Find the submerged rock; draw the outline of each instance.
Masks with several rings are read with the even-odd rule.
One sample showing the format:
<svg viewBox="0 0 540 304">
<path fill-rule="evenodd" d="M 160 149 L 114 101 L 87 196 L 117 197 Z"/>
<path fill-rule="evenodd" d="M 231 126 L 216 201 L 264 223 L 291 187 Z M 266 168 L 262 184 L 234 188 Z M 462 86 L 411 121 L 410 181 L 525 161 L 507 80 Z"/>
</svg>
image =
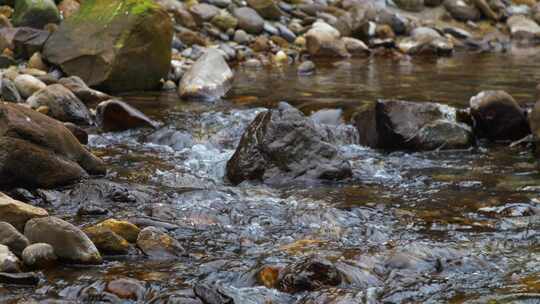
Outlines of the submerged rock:
<svg viewBox="0 0 540 304">
<path fill-rule="evenodd" d="M 9 223 L 5 222 L 0 222 L 0 244 L 8 247 L 12 251 L 16 254 L 20 256 L 22 252 L 29 244 L 28 239 L 22 234 L 13 226 Z"/>
<path fill-rule="evenodd" d="M 434 103 L 418 103 L 396 100 L 380 100 L 373 103 L 368 103 L 356 113 L 355 120 L 360 136 L 360 143 L 369 147 L 393 150 L 422 150 L 467 148 L 472 145 L 473 140 L 471 128 L 467 125 L 458 121 L 456 109 L 445 105 Z"/>
<path fill-rule="evenodd" d="M 336 286 L 340 285 L 342 280 L 341 275 L 336 267 L 330 262 L 323 259 L 308 258 L 297 262 L 285 268 L 279 282 L 279 289 L 285 292 L 292 293 L 296 293 L 306 291 L 314 291 L 325 287 Z"/>
<path fill-rule="evenodd" d="M 107 283 L 106 290 L 114 294 L 123 299 L 129 299 L 137 301 L 143 300 L 145 289 L 143 283 L 134 279 L 126 278 L 120 278 L 111 281 Z"/>
<path fill-rule="evenodd" d="M 48 212 L 44 209 L 40 208 L 15 200 L 1 192 L 0 193 L 0 221 L 7 222 L 21 232 L 23 233 L 26 222 L 31 219 L 35 218 L 44 217 L 48 216 Z"/>
<path fill-rule="evenodd" d="M 49 108 L 48 116 L 50 116 L 58 120 L 65 122 L 70 122 L 81 125 L 90 125 L 92 121 L 90 112 L 83 102 L 76 97 L 70 90 L 59 84 L 48 85 L 47 87 L 36 92 L 27 99 L 27 103 L 33 108 L 36 109 L 40 107 L 45 106 Z"/>
<path fill-rule="evenodd" d="M 46 243 L 51 245 L 54 249 L 55 254 L 60 258 L 68 261 L 80 263 L 91 264 L 101 263 L 102 259 L 97 249 L 90 239 L 77 227 L 67 222 L 55 217 L 46 217 L 29 220 L 27 223 L 24 232 L 26 237 L 33 243 Z"/>
<path fill-rule="evenodd" d="M 263 180 L 272 182 L 282 182 L 293 179 L 308 179 L 340 180 L 350 177 L 352 173 L 349 163 L 341 158 L 336 147 L 323 135 L 319 133 L 314 122 L 293 107 L 285 103 L 280 103 L 278 109 L 270 110 L 259 114 L 245 131 L 234 154 L 227 164 L 227 178 L 236 185 L 245 180 Z"/>
<path fill-rule="evenodd" d="M 475 131 L 479 136 L 487 138 L 491 140 L 518 140 L 530 134 L 530 130 L 524 110 L 519 105 L 509 94 L 503 91 L 483 91 L 470 99 L 471 114 L 474 120 L 474 127 Z"/>
<path fill-rule="evenodd" d="M 75 75 L 81 77 L 89 86 L 97 86 L 105 90 L 114 92 L 140 90 L 149 90 L 158 88 L 161 79 L 166 77 L 170 67 L 171 55 L 172 27 L 171 20 L 165 10 L 150 0 L 98 0 L 83 2 L 79 11 L 69 18 L 65 20 L 46 42 L 43 52 L 44 57 L 50 62 L 61 67 L 63 71 L 69 75 Z"/>
<path fill-rule="evenodd" d="M 52 0 L 16 0 L 13 18 L 13 24 L 16 26 L 27 26 L 39 29 L 43 29 L 46 24 L 53 23 L 60 23 L 61 20 L 59 11 L 56 6 L 55 2 Z"/>
<path fill-rule="evenodd" d="M 118 220 L 114 219 L 108 219 L 96 225 L 95 227 L 105 227 L 109 229 L 123 238 L 129 242 L 134 243 L 136 242 L 139 234 L 140 230 L 137 226 L 127 221 Z"/>
<path fill-rule="evenodd" d="M 147 255 L 152 258 L 159 259 L 174 259 L 180 256 L 184 253 L 184 249 L 177 240 L 155 227 L 148 227 L 140 231 L 138 236 L 137 243 L 138 247 Z"/>
<path fill-rule="evenodd" d="M 233 73 L 220 52 L 214 49 L 209 49 L 206 53 L 197 60 L 190 69 L 183 76 L 179 85 L 179 93 L 182 98 L 190 98 L 206 100 L 215 100 L 222 97 L 228 92 L 232 85 Z"/>
<path fill-rule="evenodd" d="M 68 184 L 91 174 L 105 174 L 105 167 L 102 161 L 84 148 L 65 126 L 60 122 L 37 112 L 19 105 L 4 103 L 0 103 L 0 186 L 21 186 L 49 188 Z"/>
<path fill-rule="evenodd" d="M 121 131 L 141 127 L 149 127 L 153 128 L 157 127 L 157 124 L 141 112 L 126 103 L 119 100 L 109 100 L 100 103 L 96 109 L 96 118 L 98 126 L 105 132 L 116 131 Z"/>
<path fill-rule="evenodd" d="M 54 249 L 50 244 L 44 243 L 35 243 L 25 248 L 22 254 L 22 258 L 25 265 L 31 268 L 38 269 L 46 268 L 55 265 L 58 259 L 54 251 Z"/>
</svg>

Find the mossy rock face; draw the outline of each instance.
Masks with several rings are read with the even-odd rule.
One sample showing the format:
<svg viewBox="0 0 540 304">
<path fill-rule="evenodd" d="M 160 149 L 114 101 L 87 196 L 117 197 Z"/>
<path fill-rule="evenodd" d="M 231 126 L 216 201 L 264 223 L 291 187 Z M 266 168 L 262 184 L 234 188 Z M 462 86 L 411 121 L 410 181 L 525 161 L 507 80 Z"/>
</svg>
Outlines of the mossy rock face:
<svg viewBox="0 0 540 304">
<path fill-rule="evenodd" d="M 56 6 L 55 2 L 51 0 L 16 0 L 13 18 L 13 24 L 16 26 L 27 26 L 42 29 L 46 24 L 53 23 L 59 23 L 61 20 L 59 11 Z"/>
<path fill-rule="evenodd" d="M 44 48 L 43 55 L 48 61 L 61 67 L 63 71 L 69 75 L 79 76 L 89 85 L 111 92 L 120 92 L 140 90 L 150 90 L 158 87 L 161 79 L 169 72 L 171 57 L 172 23 L 167 13 L 158 5 L 150 0 L 85 0 L 78 12 L 63 22 L 58 29 L 48 40 Z"/>
</svg>

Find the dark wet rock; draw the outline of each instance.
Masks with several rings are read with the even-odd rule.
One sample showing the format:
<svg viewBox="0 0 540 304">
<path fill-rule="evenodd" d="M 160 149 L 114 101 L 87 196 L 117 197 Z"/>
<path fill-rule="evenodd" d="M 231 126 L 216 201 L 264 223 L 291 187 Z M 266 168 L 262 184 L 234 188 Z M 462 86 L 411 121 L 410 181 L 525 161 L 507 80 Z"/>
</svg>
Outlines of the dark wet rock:
<svg viewBox="0 0 540 304">
<path fill-rule="evenodd" d="M 339 155 L 337 147 L 330 143 L 326 137 L 318 132 L 314 122 L 303 115 L 300 111 L 285 103 L 280 103 L 278 109 L 267 111 L 259 114 L 244 133 L 236 151 L 227 164 L 227 178 L 236 185 L 246 180 L 263 180 L 271 182 L 282 182 L 293 179 L 307 179 L 340 180 L 350 177 L 352 173 L 350 165 Z"/>
<path fill-rule="evenodd" d="M 1 80 L 1 95 L 3 100 L 10 102 L 18 103 L 22 101 L 22 99 L 15 85 L 10 79 L 5 78 Z"/>
<path fill-rule="evenodd" d="M 39 275 L 36 273 L 31 272 L 23 273 L 8 273 L 0 272 L 0 283 L 10 285 L 22 285 L 31 286 L 36 285 L 39 283 L 40 279 Z"/>
<path fill-rule="evenodd" d="M 472 34 L 469 32 L 463 29 L 455 27 L 447 27 L 443 29 L 443 31 L 445 34 L 449 34 L 459 39 L 468 39 L 472 38 Z"/>
<path fill-rule="evenodd" d="M 537 157 L 540 156 L 540 102 L 536 102 L 528 116 L 528 120 L 530 129 L 532 133 L 533 139 L 533 141 L 535 145 L 535 154 Z"/>
<path fill-rule="evenodd" d="M 351 56 L 348 52 L 344 41 L 340 39 L 340 33 L 333 27 L 323 22 L 316 22 L 310 30 L 306 34 L 306 47 L 308 52 L 315 57 L 332 57 L 345 58 Z"/>
<path fill-rule="evenodd" d="M 218 286 L 210 286 L 209 284 L 201 283 L 197 283 L 193 288 L 194 293 L 198 297 L 206 304 L 233 304 L 235 303 L 233 299 L 215 287 Z"/>
<path fill-rule="evenodd" d="M 186 132 L 179 131 L 169 128 L 163 128 L 150 135 L 148 138 L 148 140 L 155 144 L 170 146 L 172 148 L 177 151 L 180 151 L 186 148 L 191 148 L 194 144 L 194 140 L 192 135 Z"/>
<path fill-rule="evenodd" d="M 318 291 L 310 293 L 301 299 L 297 304 L 346 304 L 369 303 L 375 303 L 377 302 L 367 301 L 366 303 L 366 296 L 364 292 L 344 289 L 330 288 L 323 291 Z"/>
<path fill-rule="evenodd" d="M 22 254 L 22 260 L 26 266 L 35 269 L 41 269 L 50 267 L 55 265 L 58 259 L 55 253 L 54 249 L 50 244 L 44 243 L 35 243 L 25 248 Z"/>
<path fill-rule="evenodd" d="M 26 222 L 31 219 L 35 218 L 44 217 L 48 216 L 47 210 L 27 204 L 13 199 L 1 192 L 0 193 L 0 221 L 9 223 L 19 231 L 23 233 Z"/>
<path fill-rule="evenodd" d="M 27 99 L 27 103 L 33 108 L 36 109 L 40 107 L 45 106 L 49 108 L 48 116 L 52 117 L 63 122 L 71 122 L 80 125 L 90 125 L 92 121 L 90 112 L 84 103 L 80 100 L 69 90 L 62 85 L 58 84 L 48 85 L 47 87 L 36 92 Z"/>
<path fill-rule="evenodd" d="M 262 17 L 266 19 L 274 20 L 278 20 L 282 15 L 281 10 L 277 4 L 274 0 L 248 0 L 247 2 L 249 6 L 255 10 Z"/>
<path fill-rule="evenodd" d="M 14 79 L 14 83 L 18 91 L 23 98 L 28 98 L 36 92 L 45 88 L 46 88 L 46 84 L 42 82 L 42 81 L 31 75 L 19 75 Z"/>
<path fill-rule="evenodd" d="M 290 43 L 294 42 L 295 41 L 297 37 L 295 33 L 293 32 L 288 28 L 284 25 L 280 23 L 279 22 L 276 26 L 279 31 L 279 35 L 289 42 Z"/>
<path fill-rule="evenodd" d="M 407 31 L 410 26 L 409 21 L 401 15 L 388 10 L 380 10 L 375 18 L 377 24 L 382 25 L 388 25 L 396 35 L 404 35 Z"/>
<path fill-rule="evenodd" d="M 85 130 L 78 126 L 74 124 L 69 122 L 65 122 L 64 125 L 77 139 L 81 144 L 86 145 L 88 142 L 88 134 Z"/>
<path fill-rule="evenodd" d="M 178 241 L 167 234 L 163 232 L 159 229 L 155 227 L 149 227 L 142 229 L 138 236 L 137 243 L 138 247 L 148 256 L 155 259 L 174 259 L 184 254 L 184 249 Z"/>
<path fill-rule="evenodd" d="M 10 251 L 8 247 L 4 245 L 0 245 L 0 272 L 11 273 L 17 273 L 21 271 L 21 263 L 20 261 L 15 254 Z"/>
<path fill-rule="evenodd" d="M 114 219 L 108 219 L 94 226 L 95 227 L 103 227 L 109 229 L 121 237 L 129 242 L 134 243 L 137 241 L 138 235 L 140 233 L 140 229 L 135 225 L 127 221 Z"/>
<path fill-rule="evenodd" d="M 98 249 L 101 252 L 115 254 L 126 254 L 129 250 L 129 243 L 123 238 L 114 232 L 108 227 L 96 225 L 96 226 L 87 227 L 83 231 L 90 239 Z"/>
<path fill-rule="evenodd" d="M 161 79 L 166 77 L 170 67 L 171 56 L 172 24 L 168 14 L 158 5 L 148 0 L 101 0 L 83 2 L 78 13 L 65 20 L 46 42 L 43 51 L 43 56 L 48 61 L 61 67 L 66 74 L 80 76 L 89 86 L 97 86 L 107 91 L 118 91 L 150 90 L 159 87 Z M 114 7 L 119 9 L 110 9 Z"/>
<path fill-rule="evenodd" d="M 299 66 L 297 71 L 299 75 L 310 75 L 314 73 L 315 73 L 316 66 L 315 65 L 312 61 L 305 61 Z"/>
<path fill-rule="evenodd" d="M 15 57 L 20 58 L 27 59 L 35 53 L 41 51 L 46 42 L 50 35 L 50 31 L 36 29 L 27 27 L 20 27 L 22 28 L 17 28 L 14 34 L 12 42 L 15 55 Z"/>
<path fill-rule="evenodd" d="M 519 105 L 509 94 L 503 91 L 483 91 L 470 99 L 471 114 L 474 120 L 474 130 L 479 136 L 487 138 L 491 140 L 517 140 L 527 136 L 530 132 L 526 116 L 523 109 Z"/>
<path fill-rule="evenodd" d="M 341 275 L 335 266 L 327 260 L 316 258 L 308 258 L 294 263 L 285 268 L 279 282 L 279 289 L 285 292 L 292 293 L 296 293 L 306 291 L 314 291 L 325 287 L 338 286 L 342 281 Z"/>
<path fill-rule="evenodd" d="M 0 244 L 6 246 L 13 252 L 17 255 L 20 256 L 22 252 L 29 244 L 28 239 L 22 234 L 12 225 L 6 222 L 0 222 Z"/>
<path fill-rule="evenodd" d="M 157 127 L 157 123 L 153 121 L 141 112 L 126 103 L 119 100 L 113 100 L 104 101 L 99 104 L 96 109 L 96 120 L 99 127 L 105 132 L 116 131 L 120 131 L 142 127 L 149 127 L 153 128 Z"/>
<path fill-rule="evenodd" d="M 62 85 L 68 89 L 76 95 L 80 100 L 86 104 L 99 102 L 111 99 L 112 98 L 108 95 L 99 91 L 89 88 L 83 80 L 79 77 L 75 76 L 66 77 L 59 79 L 58 83 Z"/>
<path fill-rule="evenodd" d="M 105 167 L 102 161 L 84 148 L 65 126 L 60 122 L 25 107 L 7 103 L 0 103 L 0 185 L 9 187 L 14 185 L 21 186 L 49 188 L 68 184 L 92 174 L 105 174 Z"/>
<path fill-rule="evenodd" d="M 15 26 L 27 26 L 39 29 L 43 29 L 46 24 L 53 23 L 60 23 L 61 19 L 60 14 L 53 0 L 16 0 L 13 18 L 13 22 Z"/>
<path fill-rule="evenodd" d="M 533 20 L 525 16 L 521 15 L 516 15 L 511 17 L 507 20 L 507 24 L 510 29 L 510 31 L 512 38 L 521 42 L 538 43 L 540 43 L 540 26 Z"/>
<path fill-rule="evenodd" d="M 445 0 L 443 4 L 446 9 L 451 15 L 454 19 L 465 22 L 470 21 L 478 21 L 481 17 L 481 12 L 474 6 L 468 4 L 462 0 Z"/>
<path fill-rule="evenodd" d="M 90 239 L 77 227 L 67 222 L 55 217 L 45 217 L 31 220 L 27 222 L 24 232 L 26 237 L 33 243 L 46 243 L 51 245 L 54 249 L 55 254 L 61 259 L 78 263 L 92 264 L 101 263 L 102 259 L 97 249 Z"/>
<path fill-rule="evenodd" d="M 9 67 L 17 65 L 17 63 L 15 59 L 12 56 L 8 55 L 0 55 L 0 68 L 5 69 L 9 68 Z"/>
<path fill-rule="evenodd" d="M 391 150 L 423 150 L 468 148 L 472 143 L 472 133 L 469 126 L 458 121 L 458 114 L 456 109 L 445 105 L 434 103 L 418 103 L 395 100 L 380 100 L 376 102 L 366 104 L 356 113 L 355 120 L 360 136 L 360 143 L 370 147 Z"/>
<path fill-rule="evenodd" d="M 263 31 L 264 25 L 264 20 L 256 11 L 251 8 L 247 7 L 242 7 L 234 10 L 233 13 L 234 17 L 238 19 L 238 27 L 244 30 L 248 33 L 253 34 L 259 34 Z"/>
<path fill-rule="evenodd" d="M 394 3 L 400 8 L 404 10 L 415 12 L 423 11 L 424 7 L 424 0 L 394 0 Z"/>
<path fill-rule="evenodd" d="M 201 24 L 204 22 L 208 22 L 209 21 L 218 14 L 220 10 L 216 7 L 212 5 L 204 3 L 200 3 L 194 5 L 189 8 L 189 10 L 193 16 L 194 16 L 196 21 Z"/>
<path fill-rule="evenodd" d="M 220 51 L 213 49 L 209 49 L 206 53 L 197 60 L 193 65 L 183 76 L 179 85 L 179 93 L 182 98 L 189 98 L 205 100 L 215 100 L 222 97 L 228 92 L 232 85 L 233 73 Z"/>
<path fill-rule="evenodd" d="M 472 2 L 481 12 L 485 17 L 494 21 L 497 22 L 502 17 L 497 13 L 495 12 L 488 2 L 489 1 L 483 0 L 473 0 Z"/>
<path fill-rule="evenodd" d="M 145 288 L 142 282 L 134 279 L 126 278 L 120 278 L 111 281 L 107 283 L 106 290 L 114 294 L 123 299 L 129 299 L 137 301 L 142 301 L 145 293 Z"/>
</svg>

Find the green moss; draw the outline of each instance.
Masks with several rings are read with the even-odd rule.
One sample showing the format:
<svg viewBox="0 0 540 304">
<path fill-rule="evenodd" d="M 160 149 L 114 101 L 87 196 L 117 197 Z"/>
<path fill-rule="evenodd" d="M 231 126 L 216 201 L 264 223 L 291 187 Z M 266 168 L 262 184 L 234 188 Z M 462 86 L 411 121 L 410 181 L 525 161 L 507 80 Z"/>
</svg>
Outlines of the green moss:
<svg viewBox="0 0 540 304">
<path fill-rule="evenodd" d="M 119 15 L 142 15 L 151 10 L 159 9 L 159 6 L 152 0 L 86 0 L 82 5 L 78 13 L 73 16 L 70 21 L 75 23 L 87 21 L 97 22 L 102 24 L 106 24 Z"/>
</svg>

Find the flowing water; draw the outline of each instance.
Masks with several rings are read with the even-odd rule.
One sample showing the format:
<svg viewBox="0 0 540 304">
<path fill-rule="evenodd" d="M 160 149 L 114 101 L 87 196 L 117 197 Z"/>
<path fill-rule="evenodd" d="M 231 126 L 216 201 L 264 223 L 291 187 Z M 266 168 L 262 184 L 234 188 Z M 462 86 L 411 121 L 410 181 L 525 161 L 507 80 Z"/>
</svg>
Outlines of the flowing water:
<svg viewBox="0 0 540 304">
<path fill-rule="evenodd" d="M 142 217 L 163 222 L 169 233 L 181 241 L 188 254 L 175 261 L 154 261 L 137 254 L 120 257 L 108 257 L 104 265 L 89 267 L 65 266 L 44 272 L 44 279 L 36 290 L 8 287 L 0 288 L 1 300 L 24 298 L 77 300 L 85 302 L 115 301 L 102 293 L 105 283 L 112 278 L 131 277 L 145 281 L 144 303 L 188 303 L 193 285 L 204 283 L 233 299 L 235 304 L 299 303 L 475 303 L 540 303 L 540 170 L 528 147 L 482 143 L 469 150 L 414 153 L 385 153 L 357 145 L 357 135 L 353 127 L 343 122 L 323 126 L 335 134 L 335 141 L 354 167 L 354 179 L 341 183 L 297 184 L 274 186 L 246 182 L 234 188 L 224 180 L 225 165 L 235 148 L 244 129 L 258 113 L 280 101 L 287 101 L 309 114 L 321 109 L 343 109 L 343 121 L 347 121 L 356 108 L 366 101 L 387 98 L 440 102 L 465 108 L 471 96 L 485 89 L 504 89 L 526 107 L 534 104 L 536 83 L 540 82 L 540 55 L 517 51 L 510 54 L 458 54 L 452 58 L 399 60 L 378 58 L 321 64 L 315 75 L 298 77 L 294 68 L 238 69 L 233 90 L 225 100 L 213 104 L 181 101 L 172 94 L 145 94 L 123 98 L 163 125 L 159 130 L 143 130 L 91 135 L 89 146 L 111 166 L 107 178 L 117 182 L 135 184 L 156 190 L 147 204 L 127 203 L 99 206 L 99 202 L 87 202 L 112 211 L 116 217 Z M 257 283 L 256 274 L 263 266 L 283 267 L 306 257 L 320 257 L 334 262 L 344 278 L 341 285 L 308 293 L 288 294 Z M 99 221 L 99 216 L 75 217 L 76 208 L 68 204 L 48 207 L 54 214 L 84 224 Z"/>
</svg>

